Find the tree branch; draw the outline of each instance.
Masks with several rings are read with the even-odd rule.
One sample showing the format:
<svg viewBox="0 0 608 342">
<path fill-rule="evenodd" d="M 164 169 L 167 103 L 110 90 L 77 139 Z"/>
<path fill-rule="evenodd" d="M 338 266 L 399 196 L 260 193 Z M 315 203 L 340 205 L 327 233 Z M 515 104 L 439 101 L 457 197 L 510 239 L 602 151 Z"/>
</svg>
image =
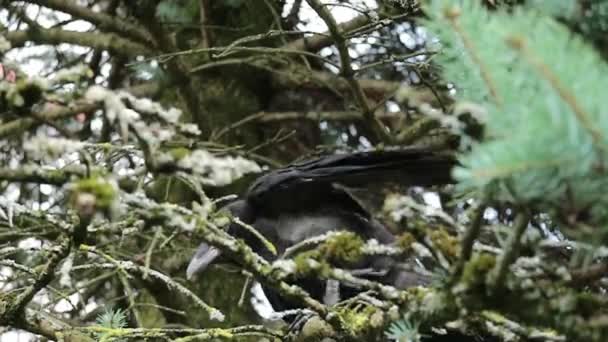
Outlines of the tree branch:
<svg viewBox="0 0 608 342">
<path fill-rule="evenodd" d="M 69 0 L 26 0 L 25 2 L 35 4 L 66 13 L 76 18 L 85 20 L 95 25 L 99 30 L 117 33 L 125 37 L 133 39 L 141 43 L 148 44 L 153 44 L 152 38 L 148 32 L 141 28 L 128 22 L 125 18 L 121 18 L 94 11 L 85 7 L 79 5 L 73 1 Z M 12 2 L 18 2 L 13 0 Z"/>
<path fill-rule="evenodd" d="M 123 38 L 115 34 L 102 33 L 96 32 L 83 32 L 71 31 L 54 28 L 47 29 L 41 28 L 30 28 L 26 30 L 14 31 L 10 31 L 5 34 L 5 38 L 11 43 L 12 47 L 22 47 L 26 42 L 31 41 L 41 44 L 47 44 L 54 45 L 64 43 L 82 46 L 90 47 L 97 50 L 106 50 L 114 55 L 129 56 L 148 55 L 153 52 L 147 47 L 141 44 Z"/>
<path fill-rule="evenodd" d="M 18 119 L 0 125 L 0 138 L 18 134 L 22 132 L 30 129 L 36 125 L 51 121 L 63 119 L 75 116 L 79 113 L 89 113 L 101 108 L 102 103 L 92 103 L 81 99 L 69 104 L 65 106 L 59 105 L 54 106 L 40 113 L 32 113 L 32 116 Z M 150 96 L 158 92 L 160 88 L 158 83 L 151 82 L 128 88 L 124 90 L 137 97 Z"/>
<path fill-rule="evenodd" d="M 4 310 L 0 314 L 0 325 L 11 325 L 23 318 L 25 308 L 37 293 L 49 284 L 54 278 L 54 274 L 55 270 L 61 261 L 69 254 L 71 247 L 71 239 L 66 236 L 60 237 L 59 245 L 54 247 L 48 260 L 36 277 L 33 284 L 27 287 L 7 303 L 8 296 L 3 298 Z"/>
<path fill-rule="evenodd" d="M 329 72 L 324 72 L 311 70 L 297 69 L 292 67 L 288 70 L 276 70 L 272 75 L 273 81 L 280 87 L 300 89 L 303 88 L 327 88 L 338 91 L 347 91 L 351 89 L 349 83 L 343 78 Z M 399 82 L 394 82 L 381 80 L 361 79 L 358 83 L 366 95 L 374 99 L 383 99 L 386 95 L 395 92 L 400 86 Z"/>
<path fill-rule="evenodd" d="M 291 120 L 329 121 L 360 121 L 364 119 L 361 113 L 356 111 L 304 111 L 300 112 L 292 111 L 286 112 L 260 112 L 257 121 L 267 123 Z M 404 116 L 404 113 L 400 112 L 388 113 L 386 112 L 375 116 L 379 119 L 384 120 L 396 119 Z"/>
<path fill-rule="evenodd" d="M 15 182 L 25 182 L 56 185 L 58 186 L 67 183 L 74 176 L 82 177 L 86 174 L 86 170 L 84 167 L 80 168 L 72 168 L 61 170 L 44 170 L 39 167 L 23 167 L 19 169 L 0 168 L 0 179 Z"/>
<path fill-rule="evenodd" d="M 335 19 L 328 9 L 318 0 L 307 0 L 308 4 L 312 7 L 326 24 L 338 49 L 341 63 L 341 74 L 347 81 L 351 89 L 356 101 L 360 108 L 365 119 L 371 128 L 374 136 L 369 137 L 372 141 L 376 143 L 381 141 L 387 143 L 391 143 L 392 139 L 381 122 L 374 116 L 374 110 L 370 107 L 365 94 L 362 88 L 358 82 L 354 77 L 354 72 L 351 65 L 351 61 L 347 45 L 347 40 L 343 34 Z"/>
</svg>

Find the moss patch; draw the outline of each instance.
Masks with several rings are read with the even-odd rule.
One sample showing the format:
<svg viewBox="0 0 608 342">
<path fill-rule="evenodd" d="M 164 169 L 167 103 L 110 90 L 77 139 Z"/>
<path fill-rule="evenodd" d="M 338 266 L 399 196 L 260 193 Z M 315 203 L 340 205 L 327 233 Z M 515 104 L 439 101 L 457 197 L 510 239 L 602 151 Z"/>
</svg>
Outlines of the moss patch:
<svg viewBox="0 0 608 342">
<path fill-rule="evenodd" d="M 360 337 L 367 335 L 376 329 L 383 326 L 384 322 L 382 312 L 376 308 L 370 305 L 359 304 L 352 307 L 345 307 L 337 309 L 337 313 L 342 323 L 343 328 L 347 331 L 349 335 Z"/>
<path fill-rule="evenodd" d="M 359 261 L 363 255 L 362 248 L 364 243 L 361 237 L 351 232 L 342 232 L 331 238 L 321 245 L 320 245 L 318 249 L 322 257 L 332 263 L 346 263 L 350 264 Z"/>
<path fill-rule="evenodd" d="M 471 288 L 485 285 L 486 277 L 489 272 L 493 269 L 496 263 L 496 258 L 492 255 L 487 253 L 475 254 L 472 259 L 466 264 L 464 269 L 462 278 L 467 287 Z"/>
<path fill-rule="evenodd" d="M 455 237 L 449 234 L 445 229 L 439 229 L 434 231 L 430 233 L 430 238 L 433 243 L 441 252 L 444 256 L 451 260 L 454 260 L 458 258 L 460 254 L 460 241 Z"/>
<path fill-rule="evenodd" d="M 331 265 L 347 265 L 355 263 L 363 257 L 363 253 L 362 249 L 364 245 L 362 238 L 351 232 L 341 232 L 326 241 L 313 250 L 300 253 L 294 258 L 298 275 L 307 275 L 314 273 L 321 275 L 326 274 L 329 270 Z"/>
<path fill-rule="evenodd" d="M 73 205 L 81 194 L 92 194 L 95 198 L 95 207 L 102 210 L 109 209 L 115 201 L 117 195 L 115 187 L 111 183 L 100 177 L 91 177 L 89 178 L 81 179 L 74 184 L 70 198 Z"/>
<path fill-rule="evenodd" d="M 412 245 L 416 240 L 414 236 L 410 233 L 408 232 L 404 232 L 397 237 L 396 243 L 397 247 L 405 252 L 409 251 Z"/>
</svg>

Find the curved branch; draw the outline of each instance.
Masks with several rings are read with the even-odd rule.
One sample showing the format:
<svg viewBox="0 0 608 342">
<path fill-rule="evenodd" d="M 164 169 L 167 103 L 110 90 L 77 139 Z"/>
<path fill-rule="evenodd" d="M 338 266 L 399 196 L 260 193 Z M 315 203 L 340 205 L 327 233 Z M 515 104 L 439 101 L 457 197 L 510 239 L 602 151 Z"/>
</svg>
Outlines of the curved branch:
<svg viewBox="0 0 608 342">
<path fill-rule="evenodd" d="M 97 26 L 97 28 L 103 31 L 113 32 L 146 44 L 152 44 L 153 40 L 148 32 L 144 29 L 130 23 L 123 18 L 123 19 L 108 15 L 100 12 L 96 12 L 85 7 L 80 6 L 73 1 L 67 0 L 26 0 L 26 2 L 46 7 L 50 9 L 63 12 L 68 14 L 75 18 L 82 19 L 87 21 Z M 17 2 L 13 0 L 12 2 Z"/>
<path fill-rule="evenodd" d="M 39 28 L 16 31 L 10 31 L 6 33 L 5 38 L 11 43 L 12 47 L 22 47 L 26 42 L 31 41 L 41 44 L 49 44 L 54 45 L 64 43 L 89 47 L 99 50 L 106 50 L 113 54 L 124 56 L 129 56 L 148 55 L 152 53 L 146 46 L 123 38 L 115 34 L 102 33 L 96 32 L 79 32 L 53 28 L 49 29 Z"/>
</svg>

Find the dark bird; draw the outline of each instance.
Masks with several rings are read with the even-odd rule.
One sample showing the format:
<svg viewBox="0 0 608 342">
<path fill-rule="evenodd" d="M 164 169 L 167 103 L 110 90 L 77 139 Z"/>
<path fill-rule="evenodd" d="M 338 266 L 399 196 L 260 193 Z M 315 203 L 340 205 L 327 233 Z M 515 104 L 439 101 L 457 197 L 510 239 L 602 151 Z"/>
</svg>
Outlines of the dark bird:
<svg viewBox="0 0 608 342">
<path fill-rule="evenodd" d="M 394 182 L 407 186 L 428 186 L 452 183 L 450 172 L 455 163 L 454 157 L 419 148 L 363 152 L 327 156 L 277 169 L 258 178 L 251 186 L 243 198 L 224 207 L 232 214 L 252 226 L 276 247 L 279 257 L 289 247 L 306 239 L 336 230 L 348 230 L 357 234 L 365 240 L 374 239 L 381 243 L 388 244 L 394 241 L 395 237 L 363 207 L 357 199 L 347 190 L 349 186 L 358 186 L 389 182 Z M 420 284 L 422 280 L 406 272 L 401 272 L 395 263 L 386 257 L 374 257 L 354 266 L 358 269 L 384 270 L 381 281 L 402 288 Z M 191 278 L 194 274 L 204 269 L 222 253 L 214 247 L 202 242 L 187 268 L 187 277 Z M 233 222 L 228 229 L 228 233 L 245 241 L 257 253 L 270 260 L 277 259 L 262 243 L 260 239 Z M 299 279 L 298 283 L 315 298 L 320 299 L 326 295 L 324 284 L 316 279 Z M 264 289 L 276 311 L 294 307 L 294 303 L 290 303 L 271 290 Z"/>
</svg>

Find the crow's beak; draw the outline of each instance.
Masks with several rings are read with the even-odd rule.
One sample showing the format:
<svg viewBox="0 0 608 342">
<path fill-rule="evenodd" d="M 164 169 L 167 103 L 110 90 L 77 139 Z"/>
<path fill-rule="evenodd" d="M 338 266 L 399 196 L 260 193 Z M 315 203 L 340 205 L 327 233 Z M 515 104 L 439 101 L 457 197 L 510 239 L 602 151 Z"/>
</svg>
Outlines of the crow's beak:
<svg viewBox="0 0 608 342">
<path fill-rule="evenodd" d="M 216 248 L 205 243 L 202 243 L 198 248 L 195 254 L 191 260 L 187 268 L 186 274 L 188 281 L 197 273 L 207 268 L 207 266 L 213 262 L 217 257 L 221 255 L 221 251 Z"/>
</svg>

